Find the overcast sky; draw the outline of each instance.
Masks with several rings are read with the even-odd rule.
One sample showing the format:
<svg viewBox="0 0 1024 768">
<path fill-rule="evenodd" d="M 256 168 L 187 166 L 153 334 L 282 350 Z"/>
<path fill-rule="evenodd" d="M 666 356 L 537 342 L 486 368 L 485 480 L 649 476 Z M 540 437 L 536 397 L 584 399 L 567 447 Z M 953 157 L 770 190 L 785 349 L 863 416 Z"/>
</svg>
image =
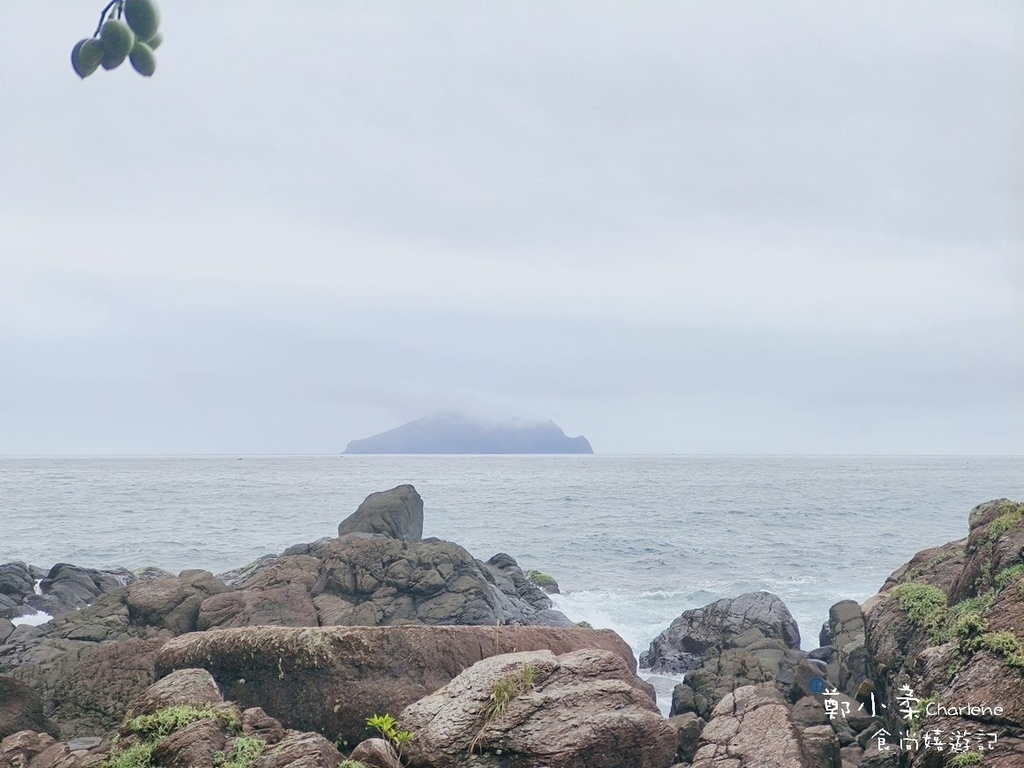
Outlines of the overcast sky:
<svg viewBox="0 0 1024 768">
<path fill-rule="evenodd" d="M 102 1 L 21 4 L 8 9 L 0 72 L 0 453 L 336 453 L 350 441 L 439 410 L 553 419 L 572 435 L 585 434 L 599 453 L 1024 453 L 1024 5 L 1018 2 L 722 2 L 350 2 L 166 1 L 157 73 L 147 81 L 125 67 L 79 81 L 68 64 L 72 43 L 93 32 Z"/>
</svg>

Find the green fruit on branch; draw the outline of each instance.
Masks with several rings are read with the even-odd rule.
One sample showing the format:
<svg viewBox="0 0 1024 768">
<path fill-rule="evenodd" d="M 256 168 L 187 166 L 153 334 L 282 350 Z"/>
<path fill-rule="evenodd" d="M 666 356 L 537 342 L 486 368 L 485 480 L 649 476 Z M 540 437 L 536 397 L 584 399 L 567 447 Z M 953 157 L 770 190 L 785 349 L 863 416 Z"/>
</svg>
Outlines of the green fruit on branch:
<svg viewBox="0 0 1024 768">
<path fill-rule="evenodd" d="M 73 48 L 71 55 L 71 62 L 74 70 L 79 77 L 83 79 L 94 73 L 99 65 L 99 61 L 93 63 L 83 55 L 83 50 L 91 38 L 87 38 L 79 41 Z"/>
<path fill-rule="evenodd" d="M 99 66 L 104 55 L 105 49 L 101 41 L 96 38 L 89 38 L 84 41 L 80 51 L 80 56 L 86 64 L 94 68 Z"/>
<path fill-rule="evenodd" d="M 155 71 L 156 65 L 156 60 L 152 49 L 145 43 L 137 41 L 134 46 L 129 56 L 132 67 L 140 74 L 146 77 L 152 76 Z"/>
<path fill-rule="evenodd" d="M 104 54 L 101 63 L 104 68 L 108 70 L 113 69 L 120 65 L 130 53 L 135 43 L 135 37 L 133 32 L 125 23 L 118 20 L 109 19 L 102 24 L 100 31 L 100 40 L 103 44 Z"/>
<path fill-rule="evenodd" d="M 152 0 L 125 0 L 124 7 L 124 15 L 129 26 L 137 38 L 145 42 L 149 41 L 157 32 L 160 20 L 158 8 Z"/>
<path fill-rule="evenodd" d="M 151 50 L 155 51 L 160 45 L 163 41 L 163 36 L 161 32 L 157 32 L 153 37 L 146 41 L 145 41 Z"/>
</svg>

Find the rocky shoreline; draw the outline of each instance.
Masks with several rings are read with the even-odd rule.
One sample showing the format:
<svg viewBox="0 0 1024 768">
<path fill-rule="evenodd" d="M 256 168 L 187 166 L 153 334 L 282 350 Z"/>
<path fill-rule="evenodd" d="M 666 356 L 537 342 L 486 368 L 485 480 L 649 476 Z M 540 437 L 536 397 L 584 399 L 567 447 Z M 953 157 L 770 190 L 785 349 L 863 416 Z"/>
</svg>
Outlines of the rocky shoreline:
<svg viewBox="0 0 1024 768">
<path fill-rule="evenodd" d="M 685 612 L 652 642 L 639 665 L 654 672 L 686 675 L 673 693 L 670 717 L 663 717 L 628 645 L 612 631 L 578 626 L 554 608 L 545 591 L 558 588 L 503 553 L 481 562 L 455 543 L 422 538 L 423 504 L 415 489 L 407 485 L 372 495 L 339 525 L 339 536 L 299 545 L 230 573 L 92 570 L 61 563 L 45 571 L 23 563 L 0 564 L 0 768 L 124 768 L 209 766 L 222 768 L 339 767 L 661 768 L 692 766 L 699 768 L 923 768 L 1024 765 L 1024 504 L 997 499 L 970 511 L 968 538 L 923 551 L 890 576 L 877 594 L 862 605 L 848 599 L 832 606 L 814 651 L 801 652 L 799 629 L 782 600 L 766 592 L 743 594 Z M 9 621 L 38 612 L 54 617 L 40 626 Z"/>
</svg>

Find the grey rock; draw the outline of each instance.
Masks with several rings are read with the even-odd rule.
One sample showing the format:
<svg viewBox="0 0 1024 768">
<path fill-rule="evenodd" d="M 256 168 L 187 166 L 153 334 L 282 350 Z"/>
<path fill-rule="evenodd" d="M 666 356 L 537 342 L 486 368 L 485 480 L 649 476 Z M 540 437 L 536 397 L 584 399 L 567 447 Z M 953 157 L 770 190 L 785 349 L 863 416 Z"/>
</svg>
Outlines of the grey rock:
<svg viewBox="0 0 1024 768">
<path fill-rule="evenodd" d="M 92 750 L 100 746 L 104 742 L 102 737 L 89 736 L 87 737 L 77 737 L 67 742 L 69 750 L 73 752 L 85 750 L 85 751 Z"/>
<path fill-rule="evenodd" d="M 56 617 L 87 607 L 93 603 L 103 594 L 120 590 L 135 580 L 134 574 L 124 569 L 106 571 L 84 568 L 65 563 L 58 563 L 52 567 L 39 585 L 44 597 L 39 601 L 34 601 L 33 605 L 41 605 L 40 609 Z"/>
<path fill-rule="evenodd" d="M 0 677 L 0 740 L 22 730 L 56 733 L 55 729 L 43 713 L 43 702 L 36 692 L 22 683 L 6 677 Z"/>
<path fill-rule="evenodd" d="M 386 491 L 371 493 L 354 512 L 339 525 L 339 537 L 353 533 L 363 533 L 380 534 L 409 542 L 417 542 L 422 539 L 423 523 L 423 500 L 412 485 L 404 484 Z"/>
<path fill-rule="evenodd" d="M 768 592 L 743 593 L 735 598 L 724 598 L 703 607 L 685 611 L 651 643 L 649 650 L 642 654 L 640 664 L 642 668 L 649 668 L 656 672 L 675 674 L 688 672 L 700 665 L 705 653 L 712 648 L 723 651 L 734 648 L 748 648 L 765 639 L 778 641 L 782 649 L 800 649 L 800 638 L 797 623 L 781 599 Z"/>
</svg>

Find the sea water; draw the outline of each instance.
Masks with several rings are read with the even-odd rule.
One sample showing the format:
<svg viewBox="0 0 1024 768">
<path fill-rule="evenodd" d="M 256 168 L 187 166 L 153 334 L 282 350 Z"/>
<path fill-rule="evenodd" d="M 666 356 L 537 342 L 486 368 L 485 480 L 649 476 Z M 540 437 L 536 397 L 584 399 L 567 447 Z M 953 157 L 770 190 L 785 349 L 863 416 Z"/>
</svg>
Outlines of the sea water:
<svg viewBox="0 0 1024 768">
<path fill-rule="evenodd" d="M 336 535 L 338 524 L 371 492 L 411 482 L 425 500 L 424 534 L 458 542 L 481 560 L 501 551 L 513 555 L 524 569 L 538 569 L 553 576 L 562 588 L 554 603 L 572 619 L 616 630 L 638 653 L 683 610 L 751 590 L 768 590 L 783 598 L 799 623 L 804 649 L 813 648 L 830 605 L 847 597 L 861 602 L 876 592 L 888 575 L 922 549 L 965 537 L 969 509 L 981 502 L 1002 496 L 1024 501 L 1024 457 L 732 456 L 241 456 L 0 458 L 0 563 L 19 560 L 47 568 L 58 561 L 99 568 L 157 566 L 174 572 L 193 567 L 221 573 L 298 543 Z M 663 695 L 671 689 L 672 680 L 654 680 Z"/>
</svg>

